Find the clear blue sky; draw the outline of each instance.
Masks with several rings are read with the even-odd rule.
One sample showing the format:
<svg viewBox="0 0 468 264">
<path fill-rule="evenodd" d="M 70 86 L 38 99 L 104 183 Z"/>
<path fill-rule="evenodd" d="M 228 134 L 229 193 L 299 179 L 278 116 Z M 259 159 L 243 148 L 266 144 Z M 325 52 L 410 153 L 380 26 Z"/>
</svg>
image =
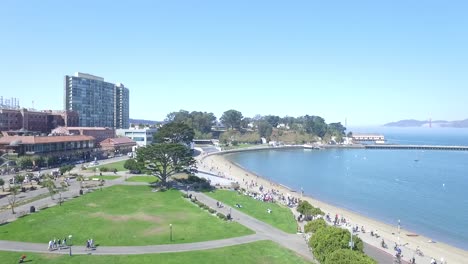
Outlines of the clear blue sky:
<svg viewBox="0 0 468 264">
<path fill-rule="evenodd" d="M 219 118 L 226 109 L 237 109 L 247 116 L 273 114 L 282 116 L 319 115 L 332 122 L 348 120 L 348 125 L 375 125 L 406 118 L 451 120 L 468 118 L 468 2 L 463 1 L 241 1 L 124 1 L 27 1 L 4 0 L 0 7 L 0 96 L 19 98 L 21 106 L 31 107 L 33 99 L 35 109 L 63 109 L 63 76 L 78 71 L 98 75 L 111 82 L 121 82 L 130 88 L 130 117 L 157 120 L 163 120 L 167 113 L 181 109 L 213 112 Z"/>
</svg>

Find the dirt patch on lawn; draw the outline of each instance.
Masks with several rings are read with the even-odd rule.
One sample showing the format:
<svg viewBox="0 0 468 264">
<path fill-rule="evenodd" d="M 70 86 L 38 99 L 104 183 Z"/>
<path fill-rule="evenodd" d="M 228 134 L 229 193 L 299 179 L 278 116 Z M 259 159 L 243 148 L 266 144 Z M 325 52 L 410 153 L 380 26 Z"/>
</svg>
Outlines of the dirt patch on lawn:
<svg viewBox="0 0 468 264">
<path fill-rule="evenodd" d="M 91 214 L 92 217 L 98 217 L 115 222 L 122 222 L 132 220 L 140 220 L 152 222 L 157 223 L 161 222 L 161 217 L 146 214 L 142 212 L 137 213 L 132 215 L 114 215 L 106 214 L 101 212 Z"/>
<path fill-rule="evenodd" d="M 144 232 L 142 232 L 142 236 L 151 236 L 159 234 L 166 232 L 166 234 L 168 230 L 167 226 L 157 226 L 159 227 L 155 227 L 144 230 Z"/>
<path fill-rule="evenodd" d="M 94 203 L 88 203 L 87 206 L 90 207 L 98 207 L 98 205 Z"/>
</svg>

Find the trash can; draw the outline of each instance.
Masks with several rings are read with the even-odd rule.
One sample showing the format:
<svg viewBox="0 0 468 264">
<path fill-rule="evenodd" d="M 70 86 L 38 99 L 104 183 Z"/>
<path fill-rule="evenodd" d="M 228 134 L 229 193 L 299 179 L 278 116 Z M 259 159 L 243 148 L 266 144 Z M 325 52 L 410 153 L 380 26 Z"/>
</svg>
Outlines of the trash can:
<svg viewBox="0 0 468 264">
<path fill-rule="evenodd" d="M 36 209 L 35 206 L 30 206 L 30 213 L 35 213 Z"/>
<path fill-rule="evenodd" d="M 83 195 L 83 190 L 81 188 L 79 191 L 80 196 L 81 195 Z"/>
</svg>

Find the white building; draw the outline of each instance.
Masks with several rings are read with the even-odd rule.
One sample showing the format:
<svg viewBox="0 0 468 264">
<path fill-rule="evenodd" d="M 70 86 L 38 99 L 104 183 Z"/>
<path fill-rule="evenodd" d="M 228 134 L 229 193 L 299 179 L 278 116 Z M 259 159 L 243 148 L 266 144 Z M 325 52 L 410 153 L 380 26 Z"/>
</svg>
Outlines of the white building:
<svg viewBox="0 0 468 264">
<path fill-rule="evenodd" d="M 131 139 L 137 143 L 138 147 L 150 145 L 153 141 L 153 134 L 157 132 L 157 128 L 145 128 L 141 129 L 137 128 L 130 128 L 128 129 L 117 129 L 116 131 L 116 135 L 119 136 L 123 136 L 127 137 Z"/>
</svg>

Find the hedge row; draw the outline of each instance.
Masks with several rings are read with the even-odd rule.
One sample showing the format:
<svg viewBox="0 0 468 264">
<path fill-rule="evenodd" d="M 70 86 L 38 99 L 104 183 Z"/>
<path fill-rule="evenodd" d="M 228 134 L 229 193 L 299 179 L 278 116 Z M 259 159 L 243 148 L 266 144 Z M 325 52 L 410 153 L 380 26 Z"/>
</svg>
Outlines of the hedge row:
<svg viewBox="0 0 468 264">
<path fill-rule="evenodd" d="M 324 215 L 324 212 L 319 208 L 313 206 L 308 202 L 309 201 L 301 200 L 298 205 L 297 210 L 300 213 L 305 216 L 309 215 L 313 216 L 320 215 Z"/>
<path fill-rule="evenodd" d="M 320 263 L 327 264 L 377 264 L 377 262 L 363 253 L 363 241 L 358 237 L 353 235 L 353 247 L 351 251 L 349 243 L 351 236 L 348 230 L 337 227 L 327 225 L 323 219 L 319 219 L 308 222 L 304 228 L 305 232 L 312 232 L 313 234 L 309 241 L 309 245 L 312 249 L 314 256 L 318 259 Z"/>
<path fill-rule="evenodd" d="M 192 197 L 187 194 L 185 194 L 181 195 L 185 198 L 190 199 L 190 200 L 201 208 L 210 212 L 208 213 L 214 214 L 215 212 L 217 217 L 218 216 L 221 219 L 226 221 L 229 219 L 223 214 L 218 212 L 219 213 L 216 213 L 217 211 L 216 210 L 211 208 L 203 203 L 197 200 L 196 197 Z"/>
</svg>

